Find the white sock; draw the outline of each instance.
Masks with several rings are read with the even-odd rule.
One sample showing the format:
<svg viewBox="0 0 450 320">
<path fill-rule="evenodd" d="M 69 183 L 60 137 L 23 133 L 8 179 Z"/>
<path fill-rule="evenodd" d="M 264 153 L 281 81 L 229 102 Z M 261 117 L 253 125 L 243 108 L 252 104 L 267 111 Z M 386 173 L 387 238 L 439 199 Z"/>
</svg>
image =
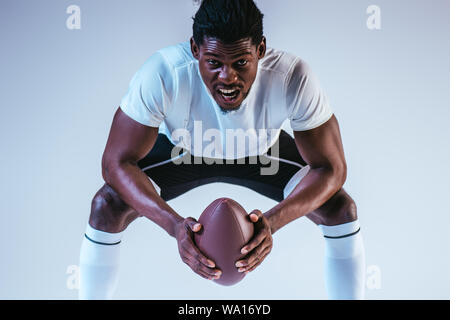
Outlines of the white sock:
<svg viewBox="0 0 450 320">
<path fill-rule="evenodd" d="M 319 225 L 325 238 L 326 243 L 325 264 L 325 280 L 326 288 L 329 299 L 343 299 L 347 300 L 354 299 L 364 299 L 365 287 L 365 254 L 363 241 L 358 220 L 351 222 L 333 226 Z"/>
<path fill-rule="evenodd" d="M 118 277 L 120 250 L 120 243 L 123 232 L 115 233 L 110 233 L 97 230 L 93 228 L 88 223 L 85 235 L 83 238 L 80 254 L 80 279 L 79 300 L 92 299 L 98 300 L 103 299 L 111 299 L 116 287 L 118 281 Z"/>
</svg>

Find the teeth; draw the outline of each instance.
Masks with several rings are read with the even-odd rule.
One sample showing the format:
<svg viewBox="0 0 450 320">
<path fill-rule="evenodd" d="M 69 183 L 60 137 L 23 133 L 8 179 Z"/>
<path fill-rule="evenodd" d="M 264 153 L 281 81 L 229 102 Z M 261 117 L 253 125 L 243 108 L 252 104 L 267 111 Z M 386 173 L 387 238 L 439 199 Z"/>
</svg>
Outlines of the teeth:
<svg viewBox="0 0 450 320">
<path fill-rule="evenodd" d="M 231 90 L 219 89 L 220 92 L 225 94 L 229 94 L 234 92 L 235 91 L 237 90 L 233 89 L 235 90 Z"/>
</svg>

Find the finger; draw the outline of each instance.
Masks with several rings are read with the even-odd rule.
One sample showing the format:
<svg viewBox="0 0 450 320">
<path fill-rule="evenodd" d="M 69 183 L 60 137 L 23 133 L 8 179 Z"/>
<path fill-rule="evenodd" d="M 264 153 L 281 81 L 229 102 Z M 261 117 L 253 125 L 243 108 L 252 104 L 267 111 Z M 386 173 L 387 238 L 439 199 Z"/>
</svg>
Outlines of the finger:
<svg viewBox="0 0 450 320">
<path fill-rule="evenodd" d="M 202 277 L 208 280 L 211 280 L 212 277 L 206 273 L 201 270 L 198 271 L 200 272 L 195 271 L 193 267 L 192 263 L 190 259 L 186 257 L 183 257 L 182 259 L 183 261 L 189 268 Z"/>
<path fill-rule="evenodd" d="M 243 247 L 242 246 L 241 253 L 244 254 L 245 254 L 251 251 L 255 248 L 261 243 L 263 242 L 267 235 L 265 232 L 262 231 L 256 235 L 252 240 Z"/>
<path fill-rule="evenodd" d="M 200 223 L 195 223 L 191 228 L 193 232 L 199 232 L 201 230 L 202 226 Z"/>
<path fill-rule="evenodd" d="M 195 266 L 195 261 L 191 258 L 187 256 L 183 256 L 182 259 L 185 264 L 189 266 L 190 269 L 204 278 L 209 279 L 212 277 L 202 270 L 197 270 Z"/>
<path fill-rule="evenodd" d="M 199 250 L 197 249 L 194 254 L 193 257 L 197 260 L 205 267 L 209 269 L 215 268 L 216 266 L 214 262 L 206 257 L 202 254 L 201 254 Z M 219 270 L 218 268 L 217 270 Z"/>
<path fill-rule="evenodd" d="M 216 266 L 215 265 L 214 261 L 211 260 L 206 257 L 200 252 L 191 246 L 183 248 L 185 252 L 183 253 L 191 258 L 191 259 L 199 261 L 200 263 L 206 267 L 210 268 L 214 268 Z"/>
<path fill-rule="evenodd" d="M 182 247 L 189 255 L 194 257 L 197 261 L 198 260 L 204 265 L 208 267 L 213 268 L 215 267 L 215 262 L 208 258 L 204 255 L 202 253 L 194 243 L 192 239 L 191 238 L 187 238 L 187 240 L 183 243 Z"/>
<path fill-rule="evenodd" d="M 210 267 L 214 267 L 215 265 L 214 261 L 211 260 L 204 256 L 202 253 L 198 248 L 194 242 L 194 238 L 192 235 L 188 235 L 182 240 L 181 245 L 182 249 L 192 255 L 196 257 L 198 256 L 198 259 L 204 264 Z M 192 228 L 195 224 L 199 224 L 200 226 L 202 225 L 198 223 L 192 218 L 187 218 L 185 222 L 185 225 L 187 229 L 188 233 L 192 230 L 191 226 L 192 224 Z"/>
<path fill-rule="evenodd" d="M 209 279 L 216 279 L 220 277 L 222 273 L 219 269 L 215 269 L 209 268 L 207 267 L 191 256 L 185 256 L 185 258 L 186 262 L 193 271 Z"/>
<path fill-rule="evenodd" d="M 185 222 L 193 232 L 197 232 L 201 230 L 202 226 L 198 221 L 191 217 L 187 218 L 186 218 Z"/>
<path fill-rule="evenodd" d="M 250 220 L 254 223 L 255 223 L 259 220 L 262 215 L 262 212 L 260 210 L 256 209 L 254 210 L 249 214 Z"/>
<path fill-rule="evenodd" d="M 241 272 L 245 272 L 247 273 L 252 271 L 261 264 L 270 252 L 271 251 L 270 248 L 267 248 L 253 263 L 253 264 L 250 265 L 244 268 Z"/>
<path fill-rule="evenodd" d="M 194 272 L 200 275 L 209 280 L 217 279 L 220 278 L 221 274 L 220 273 L 216 273 L 212 274 L 208 272 L 204 271 L 206 270 L 200 269 L 196 270 L 192 269 Z"/>
<path fill-rule="evenodd" d="M 194 270 L 191 266 L 191 268 L 195 273 L 208 280 L 212 280 L 214 277 L 215 276 L 210 275 L 202 270 L 196 270 L 198 271 Z"/>
<path fill-rule="evenodd" d="M 263 253 L 269 246 L 270 248 L 270 242 L 266 241 L 264 241 L 261 245 L 256 248 L 249 254 L 244 258 L 246 259 L 238 260 L 236 263 L 236 267 L 246 267 L 253 264 Z"/>
</svg>

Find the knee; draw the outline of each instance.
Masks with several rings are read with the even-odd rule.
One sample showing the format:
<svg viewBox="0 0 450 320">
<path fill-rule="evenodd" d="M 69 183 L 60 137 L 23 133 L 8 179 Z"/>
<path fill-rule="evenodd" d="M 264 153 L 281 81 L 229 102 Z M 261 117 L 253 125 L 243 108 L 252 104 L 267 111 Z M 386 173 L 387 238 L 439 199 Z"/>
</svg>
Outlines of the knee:
<svg viewBox="0 0 450 320">
<path fill-rule="evenodd" d="M 327 225 L 329 226 L 341 224 L 351 222 L 357 220 L 357 207 L 355 201 L 346 193 L 340 191 L 336 194 L 322 206 L 319 212 L 320 219 L 323 225 Z"/>
<path fill-rule="evenodd" d="M 89 220 L 89 224 L 94 228 L 102 231 L 114 233 L 123 231 L 128 225 L 130 223 L 139 216 L 136 212 L 125 203 L 111 187 L 106 185 L 98 191 L 93 198 L 91 204 L 91 212 Z"/>
</svg>

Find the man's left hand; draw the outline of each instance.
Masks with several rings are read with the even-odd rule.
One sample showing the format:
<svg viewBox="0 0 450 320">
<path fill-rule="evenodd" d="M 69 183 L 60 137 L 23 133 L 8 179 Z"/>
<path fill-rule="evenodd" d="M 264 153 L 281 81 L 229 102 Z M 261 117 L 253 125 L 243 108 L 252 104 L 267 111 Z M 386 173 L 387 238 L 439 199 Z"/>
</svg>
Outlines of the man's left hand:
<svg viewBox="0 0 450 320">
<path fill-rule="evenodd" d="M 254 223 L 254 237 L 241 249 L 241 253 L 244 254 L 249 253 L 242 259 L 235 262 L 239 272 L 243 272 L 247 273 L 254 270 L 258 266 L 259 266 L 271 251 L 273 243 L 270 224 L 266 217 L 263 215 L 261 211 L 256 209 L 252 211 L 249 215 L 250 220 Z"/>
</svg>

